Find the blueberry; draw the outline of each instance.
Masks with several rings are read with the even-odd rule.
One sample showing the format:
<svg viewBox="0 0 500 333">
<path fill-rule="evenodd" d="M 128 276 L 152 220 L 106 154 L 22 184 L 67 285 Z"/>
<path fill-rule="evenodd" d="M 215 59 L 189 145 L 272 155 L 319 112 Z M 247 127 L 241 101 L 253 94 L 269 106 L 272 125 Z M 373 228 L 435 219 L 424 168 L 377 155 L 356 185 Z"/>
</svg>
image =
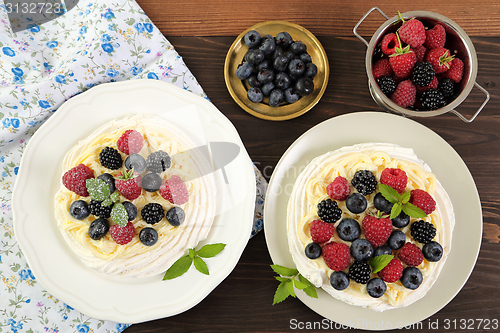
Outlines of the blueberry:
<svg viewBox="0 0 500 333">
<path fill-rule="evenodd" d="M 285 101 L 283 90 L 276 88 L 271 93 L 269 99 L 269 105 L 273 107 L 276 107 Z"/>
<path fill-rule="evenodd" d="M 250 64 L 254 65 L 258 64 L 262 61 L 264 60 L 265 56 L 263 51 L 259 49 L 250 49 L 245 56 L 246 61 Z"/>
<path fill-rule="evenodd" d="M 282 47 L 278 46 L 276 46 L 275 50 L 272 54 L 271 59 L 275 60 L 277 58 L 281 56 L 284 56 L 285 53 Z"/>
<path fill-rule="evenodd" d="M 394 230 L 391 234 L 387 242 L 387 243 L 392 250 L 397 250 L 401 248 L 406 242 L 406 237 L 404 233 L 402 231 L 398 230 Z"/>
<path fill-rule="evenodd" d="M 307 51 L 307 47 L 304 43 L 300 41 L 296 41 L 290 45 L 290 50 L 294 53 L 298 55 L 299 55 L 306 52 Z"/>
<path fill-rule="evenodd" d="M 136 171 L 140 173 L 146 168 L 146 162 L 144 158 L 141 155 L 137 154 L 132 154 L 127 157 L 124 163 L 125 167 L 129 170 L 134 169 L 134 171 Z"/>
<path fill-rule="evenodd" d="M 435 241 L 431 241 L 423 246 L 422 251 L 425 258 L 426 259 L 431 262 L 435 262 L 439 261 L 442 257 L 443 253 L 443 249 L 441 245 Z"/>
<path fill-rule="evenodd" d="M 300 95 L 304 96 L 308 95 L 312 93 L 314 89 L 314 84 L 312 80 L 308 77 L 303 76 L 298 79 L 295 86 L 296 89 Z"/>
<path fill-rule="evenodd" d="M 109 223 L 106 219 L 102 218 L 97 218 L 99 219 L 94 220 L 90 225 L 88 232 L 89 237 L 93 239 L 94 240 L 98 240 L 101 238 L 108 232 L 109 228 Z"/>
<path fill-rule="evenodd" d="M 304 75 L 310 78 L 314 78 L 316 76 L 317 72 L 317 66 L 313 63 L 311 62 L 306 64 L 306 69 L 304 73 Z"/>
<path fill-rule="evenodd" d="M 316 243 L 312 242 L 313 243 L 309 243 L 305 248 L 305 254 L 307 258 L 312 259 L 316 259 L 320 257 L 322 253 L 322 249 L 320 245 Z"/>
<path fill-rule="evenodd" d="M 122 203 L 127 213 L 128 217 L 128 221 L 130 221 L 134 220 L 137 216 L 137 208 L 132 202 L 128 201 L 127 201 L 122 202 Z"/>
<path fill-rule="evenodd" d="M 244 39 L 245 44 L 250 48 L 253 48 L 258 46 L 261 40 L 261 36 L 260 36 L 259 32 L 255 31 L 256 30 L 251 30 L 245 34 Z"/>
<path fill-rule="evenodd" d="M 87 202 L 86 202 L 82 200 L 78 200 L 73 202 L 70 206 L 69 213 L 70 211 L 71 216 L 75 218 L 75 219 L 82 220 L 89 216 L 90 214 L 90 210 Z"/>
<path fill-rule="evenodd" d="M 167 221 L 173 226 L 178 226 L 182 224 L 184 222 L 185 218 L 185 213 L 183 209 L 179 207 L 173 207 L 167 211 L 166 216 Z"/>
<path fill-rule="evenodd" d="M 293 40 L 291 36 L 288 32 L 284 31 L 282 32 L 281 32 L 276 35 L 276 44 L 284 49 L 288 49 L 293 42 Z"/>
<path fill-rule="evenodd" d="M 246 83 L 251 87 L 261 88 L 262 84 L 258 79 L 256 74 L 254 73 L 253 73 L 246 79 Z"/>
<path fill-rule="evenodd" d="M 276 45 L 275 41 L 273 37 L 269 35 L 266 35 L 262 40 L 262 42 L 259 48 L 265 55 L 268 55 L 274 52 L 276 47 Z"/>
<path fill-rule="evenodd" d="M 379 246 L 376 250 L 375 248 L 374 255 L 372 256 L 376 257 L 378 256 L 387 254 L 388 255 L 392 255 L 392 249 L 387 245 L 381 245 L 383 246 Z"/>
<path fill-rule="evenodd" d="M 365 197 L 359 193 L 352 193 L 347 197 L 346 202 L 346 206 L 349 211 L 355 214 L 359 214 L 365 211 L 367 207 L 367 201 Z"/>
<path fill-rule="evenodd" d="M 162 184 L 162 179 L 158 174 L 154 173 L 149 173 L 142 177 L 142 188 L 147 191 L 150 192 L 155 192 L 159 190 Z"/>
<path fill-rule="evenodd" d="M 275 86 L 273 82 L 269 82 L 265 84 L 261 87 L 261 89 L 262 93 L 266 96 L 269 96 L 271 93 L 274 88 L 275 90 Z"/>
<path fill-rule="evenodd" d="M 286 56 L 282 55 L 283 56 L 278 56 L 278 57 L 274 59 L 273 64 L 274 69 L 277 71 L 282 72 L 287 70 L 288 66 L 289 60 Z"/>
<path fill-rule="evenodd" d="M 389 202 L 380 192 L 374 196 L 373 201 L 375 208 L 386 213 L 386 214 L 390 214 L 391 211 L 393 206 L 393 203 Z"/>
<path fill-rule="evenodd" d="M 299 100 L 300 96 L 296 90 L 292 87 L 289 87 L 284 91 L 285 97 L 286 102 L 291 104 L 296 102 Z"/>
<path fill-rule="evenodd" d="M 154 228 L 150 227 L 146 227 L 141 230 L 139 234 L 139 238 L 142 243 L 147 246 L 151 246 L 155 244 L 158 240 L 158 234 L 156 230 Z"/>
<path fill-rule="evenodd" d="M 412 290 L 417 289 L 420 285 L 423 279 L 421 271 L 418 268 L 414 267 L 407 267 L 403 270 L 403 274 L 400 280 L 404 287 L 405 287 Z"/>
<path fill-rule="evenodd" d="M 370 260 L 373 256 L 373 248 L 371 244 L 365 239 L 357 239 L 352 242 L 352 243 L 350 247 L 350 251 L 352 256 L 358 261 L 366 261 Z"/>
<path fill-rule="evenodd" d="M 358 239 L 361 233 L 361 229 L 359 224 L 356 220 L 349 218 L 345 218 L 347 219 L 344 219 L 337 225 L 336 230 L 337 233 L 340 238 L 345 241 L 354 241 L 354 240 Z"/>
<path fill-rule="evenodd" d="M 244 62 L 243 64 L 240 64 L 237 68 L 235 73 L 237 78 L 241 80 L 245 80 L 247 78 L 252 74 L 253 70 L 253 65 L 248 62 Z"/>
<path fill-rule="evenodd" d="M 113 176 L 111 174 L 107 173 L 100 174 L 97 178 L 104 181 L 108 186 L 110 190 L 110 193 L 113 193 L 116 189 L 115 184 L 115 180 Z"/>
<path fill-rule="evenodd" d="M 367 291 L 367 292 L 371 297 L 376 298 L 382 297 L 386 290 L 386 285 L 384 281 L 382 279 L 378 278 L 374 278 L 370 280 L 369 280 L 366 287 Z"/>
<path fill-rule="evenodd" d="M 291 52 L 286 52 L 285 55 L 289 60 L 290 61 L 294 59 L 298 59 L 298 57 L 295 53 Z"/>
<path fill-rule="evenodd" d="M 402 228 L 407 226 L 410 222 L 410 217 L 406 214 L 403 212 L 401 212 L 398 216 L 391 220 L 394 227 L 398 228 Z"/>
<path fill-rule="evenodd" d="M 275 77 L 274 81 L 275 87 L 280 89 L 285 90 L 290 87 L 291 81 L 290 77 L 287 73 L 283 72 L 278 72 Z"/>
<path fill-rule="evenodd" d="M 349 278 L 345 272 L 341 271 L 335 272 L 335 271 L 331 273 L 330 279 L 330 283 L 333 288 L 340 291 L 346 289 L 349 285 Z"/>
<path fill-rule="evenodd" d="M 312 62 L 311 56 L 307 53 L 303 53 L 299 55 L 299 59 L 305 64 L 307 64 Z"/>
<path fill-rule="evenodd" d="M 260 88 L 255 87 L 251 87 L 247 92 L 247 96 L 250 101 L 255 103 L 259 103 L 262 102 L 263 98 L 263 94 Z"/>
<path fill-rule="evenodd" d="M 306 67 L 305 68 L 305 64 L 299 59 L 294 59 L 290 61 L 288 65 L 288 73 L 292 76 L 297 77 L 301 76 L 304 72 Z"/>
<path fill-rule="evenodd" d="M 271 61 L 269 59 L 265 59 L 258 64 L 257 64 L 256 68 L 257 72 L 258 72 L 264 69 L 271 69 Z"/>
<path fill-rule="evenodd" d="M 260 71 L 259 71 L 257 75 L 258 80 L 262 83 L 265 84 L 265 83 L 273 81 L 274 77 L 274 71 L 270 69 L 264 69 Z"/>
</svg>

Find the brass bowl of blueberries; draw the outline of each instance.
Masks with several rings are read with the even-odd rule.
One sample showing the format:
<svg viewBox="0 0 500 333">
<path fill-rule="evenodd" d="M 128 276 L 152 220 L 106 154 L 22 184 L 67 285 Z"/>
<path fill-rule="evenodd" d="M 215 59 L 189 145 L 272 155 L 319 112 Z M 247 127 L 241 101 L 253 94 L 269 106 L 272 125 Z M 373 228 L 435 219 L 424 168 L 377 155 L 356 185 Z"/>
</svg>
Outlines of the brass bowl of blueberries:
<svg viewBox="0 0 500 333">
<path fill-rule="evenodd" d="M 329 75 L 329 63 L 323 47 L 314 35 L 306 29 L 299 25 L 284 21 L 267 21 L 256 24 L 240 34 L 232 44 L 226 57 L 224 69 L 224 74 L 226 85 L 230 94 L 237 104 L 247 112 L 262 119 L 278 121 L 295 118 L 307 112 L 320 100 L 327 86 Z"/>
</svg>

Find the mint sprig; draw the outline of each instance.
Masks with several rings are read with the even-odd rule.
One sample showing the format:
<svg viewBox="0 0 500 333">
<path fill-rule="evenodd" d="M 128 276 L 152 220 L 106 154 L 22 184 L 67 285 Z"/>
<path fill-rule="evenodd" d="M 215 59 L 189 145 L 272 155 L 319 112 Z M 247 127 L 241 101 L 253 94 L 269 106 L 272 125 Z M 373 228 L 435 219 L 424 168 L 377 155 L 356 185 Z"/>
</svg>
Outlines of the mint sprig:
<svg viewBox="0 0 500 333">
<path fill-rule="evenodd" d="M 309 296 L 314 298 L 318 298 L 317 292 L 315 286 L 300 274 L 297 269 L 289 268 L 283 266 L 277 265 L 271 265 L 271 268 L 279 275 L 274 278 L 280 282 L 274 296 L 273 305 L 274 305 L 283 301 L 289 296 L 296 297 L 294 287 L 297 289 L 302 290 Z"/>
<path fill-rule="evenodd" d="M 196 269 L 200 272 L 206 275 L 209 275 L 209 271 L 206 264 L 202 258 L 211 258 L 215 256 L 219 253 L 225 248 L 226 244 L 220 243 L 210 244 L 204 246 L 198 250 L 192 249 L 188 249 L 188 254 L 178 259 L 166 272 L 162 280 L 170 280 L 178 277 L 182 275 L 187 272 L 193 263 Z"/>
<path fill-rule="evenodd" d="M 391 255 L 386 254 L 378 256 L 377 256 L 373 258 L 369 261 L 370 266 L 373 268 L 372 273 L 377 273 L 387 266 L 394 257 L 394 255 Z"/>
<path fill-rule="evenodd" d="M 128 222 L 128 214 L 126 210 L 124 205 L 121 203 L 117 203 L 113 205 L 110 215 L 111 219 L 118 225 L 122 227 L 126 226 Z"/>
<path fill-rule="evenodd" d="M 92 198 L 93 199 L 97 201 L 101 201 L 101 202 L 109 198 L 111 194 L 110 189 L 106 182 L 100 179 L 96 178 L 91 178 L 86 180 L 86 187 L 89 194 Z"/>
<path fill-rule="evenodd" d="M 390 217 L 392 219 L 398 216 L 402 211 L 406 214 L 411 217 L 418 218 L 424 218 L 428 216 L 423 210 L 409 202 L 411 194 L 411 192 L 406 192 L 399 194 L 396 190 L 389 186 L 384 184 L 379 184 L 379 188 L 382 195 L 385 199 L 394 204 L 391 210 Z"/>
</svg>

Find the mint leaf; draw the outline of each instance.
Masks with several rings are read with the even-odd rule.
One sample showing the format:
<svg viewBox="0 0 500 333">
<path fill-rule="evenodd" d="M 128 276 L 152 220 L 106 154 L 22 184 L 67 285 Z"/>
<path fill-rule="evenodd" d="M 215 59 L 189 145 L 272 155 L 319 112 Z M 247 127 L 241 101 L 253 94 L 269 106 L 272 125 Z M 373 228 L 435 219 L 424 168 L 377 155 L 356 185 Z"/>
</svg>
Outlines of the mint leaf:
<svg viewBox="0 0 500 333">
<path fill-rule="evenodd" d="M 301 282 L 309 286 L 310 287 L 316 288 L 315 287 L 309 280 L 308 280 L 300 274 L 298 276 L 300 282 Z"/>
<path fill-rule="evenodd" d="M 116 203 L 117 202 L 120 200 L 120 196 L 118 192 L 116 190 L 113 194 L 112 193 L 110 197 L 112 201 L 112 202 Z"/>
<path fill-rule="evenodd" d="M 280 282 L 286 282 L 291 280 L 291 278 L 288 278 L 279 276 L 275 276 L 275 279 L 279 281 Z"/>
<path fill-rule="evenodd" d="M 401 212 L 402 208 L 402 204 L 399 202 L 396 203 L 395 202 L 391 210 L 390 217 L 392 219 L 396 218 Z"/>
<path fill-rule="evenodd" d="M 88 192 L 92 198 L 93 199 L 97 201 L 103 201 L 109 197 L 110 195 L 110 190 L 108 185 L 103 180 L 96 178 L 91 178 L 86 180 L 86 187 Z"/>
<path fill-rule="evenodd" d="M 409 200 L 411 196 L 411 192 L 409 191 L 407 192 L 403 192 L 405 193 L 401 194 L 400 198 L 400 202 L 403 204 L 407 203 Z"/>
<path fill-rule="evenodd" d="M 278 274 L 282 276 L 294 276 L 298 274 L 298 270 L 297 269 L 293 269 L 278 265 L 271 265 L 271 268 Z"/>
<path fill-rule="evenodd" d="M 295 292 L 293 285 L 293 284 L 292 280 L 290 280 L 285 283 L 289 293 L 292 297 L 296 297 Z"/>
<path fill-rule="evenodd" d="M 281 282 L 278 286 L 278 287 L 275 293 L 273 301 L 273 305 L 274 305 L 283 301 L 290 296 L 290 294 L 287 287 L 287 282 Z"/>
<path fill-rule="evenodd" d="M 186 272 L 187 272 L 191 265 L 193 261 L 194 260 L 188 256 L 190 255 L 186 255 L 177 260 L 166 272 L 163 278 L 163 280 L 168 280 L 173 279 L 182 275 Z"/>
<path fill-rule="evenodd" d="M 304 289 L 310 286 L 308 286 L 308 285 L 302 282 L 297 280 L 293 280 L 295 288 L 303 290 Z"/>
<path fill-rule="evenodd" d="M 107 198 L 101 202 L 101 206 L 106 207 L 112 205 L 113 203 L 112 199 L 109 197 Z"/>
<path fill-rule="evenodd" d="M 400 198 L 400 196 L 398 192 L 396 190 L 389 186 L 384 184 L 379 184 L 379 187 L 380 191 L 385 199 L 392 203 L 396 203 L 399 202 Z"/>
<path fill-rule="evenodd" d="M 188 252 L 188 254 L 190 258 L 194 258 L 196 254 L 196 251 L 193 249 L 189 249 Z"/>
<path fill-rule="evenodd" d="M 382 270 L 383 268 L 387 266 L 394 257 L 394 255 L 391 255 L 385 254 L 372 258 L 369 263 L 372 268 L 373 268 L 372 273 L 376 273 Z"/>
<path fill-rule="evenodd" d="M 114 222 L 121 227 L 123 227 L 127 225 L 128 221 L 128 214 L 123 204 L 119 203 L 118 203 L 113 206 L 113 207 L 111 211 L 110 216 L 113 221 Z"/>
<path fill-rule="evenodd" d="M 314 286 L 310 286 L 302 290 L 308 295 L 308 296 L 314 298 L 318 298 L 317 291 L 315 287 Z"/>
<path fill-rule="evenodd" d="M 221 243 L 218 243 L 214 244 L 210 244 L 203 246 L 200 250 L 196 251 L 196 254 L 200 257 L 205 258 L 209 258 L 213 257 L 219 253 L 225 248 L 226 244 Z"/>
<path fill-rule="evenodd" d="M 207 266 L 206 264 L 200 257 L 196 256 L 195 258 L 194 256 L 194 265 L 197 270 L 202 273 L 206 275 L 209 275 L 209 271 Z"/>
<path fill-rule="evenodd" d="M 415 218 L 422 218 L 427 217 L 427 215 L 423 210 L 416 206 L 408 202 L 402 206 L 403 213 L 404 212 L 408 215 Z"/>
</svg>

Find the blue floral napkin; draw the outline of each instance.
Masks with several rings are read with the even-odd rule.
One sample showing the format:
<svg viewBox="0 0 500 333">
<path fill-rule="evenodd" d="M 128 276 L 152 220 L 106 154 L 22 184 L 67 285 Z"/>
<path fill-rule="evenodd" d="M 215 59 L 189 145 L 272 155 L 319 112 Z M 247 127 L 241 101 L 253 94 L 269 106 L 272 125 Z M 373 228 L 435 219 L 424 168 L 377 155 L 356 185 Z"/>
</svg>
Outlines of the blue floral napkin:
<svg viewBox="0 0 500 333">
<path fill-rule="evenodd" d="M 55 19 L 42 24 L 25 17 L 29 21 L 26 29 L 20 31 L 22 22 L 16 17 L 9 17 L 6 12 L 11 10 L 8 3 L 0 4 L 0 169 L 1 176 L 0 197 L 0 225 L 4 232 L 0 234 L 0 278 L 0 332 L 121 332 L 129 325 L 90 318 L 50 295 L 39 283 L 27 263 L 16 241 L 13 231 L 11 205 L 11 195 L 24 148 L 34 132 L 64 101 L 100 83 L 142 78 L 165 80 L 205 98 L 205 93 L 173 47 L 133 0 L 81 0 L 66 13 L 64 6 Z M 259 171 L 255 169 L 258 187 L 255 222 L 252 236 L 262 229 L 262 207 L 267 184 Z"/>
</svg>

